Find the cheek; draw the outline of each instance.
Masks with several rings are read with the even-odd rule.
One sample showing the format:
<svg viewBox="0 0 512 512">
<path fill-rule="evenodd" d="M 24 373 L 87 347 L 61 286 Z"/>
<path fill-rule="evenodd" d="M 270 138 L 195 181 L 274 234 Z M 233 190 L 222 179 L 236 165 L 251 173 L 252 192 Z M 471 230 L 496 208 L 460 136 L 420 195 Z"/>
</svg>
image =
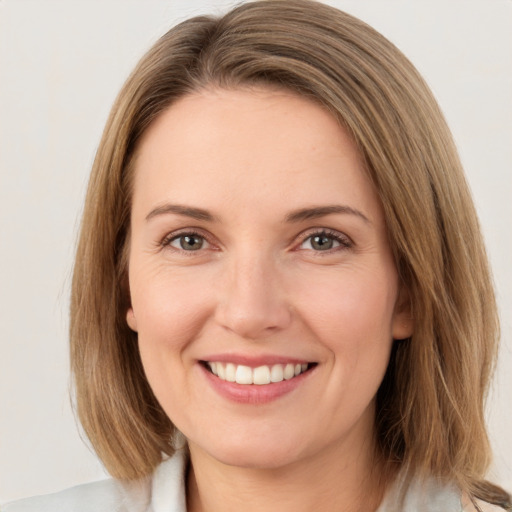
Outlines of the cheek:
<svg viewBox="0 0 512 512">
<path fill-rule="evenodd" d="M 344 272 L 334 268 L 332 272 L 317 275 L 307 281 L 302 280 L 300 285 L 297 285 L 293 293 L 297 300 L 296 305 L 304 322 L 320 341 L 334 352 L 342 350 L 345 357 L 351 354 L 355 359 L 362 352 L 381 348 L 386 354 L 391 346 L 393 313 L 396 294 L 396 286 L 392 272 L 388 275 L 382 272 L 376 273 L 367 270 Z"/>
<path fill-rule="evenodd" d="M 211 297 L 207 290 L 188 276 L 180 276 L 178 272 L 153 271 L 135 273 L 131 288 L 132 306 L 137 320 L 138 342 L 141 359 L 147 379 L 156 397 L 171 420 L 180 425 L 187 414 L 187 404 L 191 401 L 192 391 L 187 375 L 193 364 L 189 349 L 200 336 L 211 311 Z"/>
<path fill-rule="evenodd" d="M 170 272 L 165 270 L 144 272 L 137 272 L 135 268 L 134 278 L 131 282 L 132 307 L 137 320 L 138 341 L 141 360 L 149 383 L 155 395 L 171 418 L 181 409 L 185 409 L 183 402 L 188 393 L 185 374 L 192 364 L 189 354 L 189 349 L 200 336 L 205 324 L 211 313 L 211 297 L 207 289 L 189 275 L 182 275 L 178 272 Z"/>
<path fill-rule="evenodd" d="M 396 288 L 393 271 L 388 275 L 384 272 L 373 272 L 369 269 L 334 269 L 330 272 L 318 273 L 294 289 L 294 296 L 301 299 L 296 302 L 297 312 L 306 328 L 310 338 L 327 350 L 329 354 L 325 359 L 327 371 L 322 394 L 324 399 L 332 405 L 329 418 L 333 425 L 342 425 L 344 429 L 356 423 L 371 406 L 387 368 L 392 344 L 392 333 L 391 328 Z"/>
<path fill-rule="evenodd" d="M 148 269 L 148 271 L 134 271 L 133 277 L 130 281 L 132 306 L 137 320 L 139 339 L 149 338 L 152 343 L 159 343 L 179 345 L 185 340 L 193 337 L 195 332 L 201 327 L 203 320 L 207 317 L 211 307 L 211 294 L 206 287 L 200 285 L 204 281 L 190 272 L 186 273 L 175 270 L 171 272 L 169 269 Z"/>
<path fill-rule="evenodd" d="M 297 308 L 304 323 L 317 341 L 330 351 L 334 356 L 332 362 L 336 377 L 336 385 L 351 388 L 358 396 L 362 389 L 378 386 L 387 366 L 392 343 L 392 328 L 393 312 L 396 295 L 396 285 L 392 273 L 372 272 L 368 269 L 340 271 L 334 268 L 332 274 L 316 275 L 316 280 L 304 283 L 293 294 L 300 299 L 297 303 Z"/>
</svg>

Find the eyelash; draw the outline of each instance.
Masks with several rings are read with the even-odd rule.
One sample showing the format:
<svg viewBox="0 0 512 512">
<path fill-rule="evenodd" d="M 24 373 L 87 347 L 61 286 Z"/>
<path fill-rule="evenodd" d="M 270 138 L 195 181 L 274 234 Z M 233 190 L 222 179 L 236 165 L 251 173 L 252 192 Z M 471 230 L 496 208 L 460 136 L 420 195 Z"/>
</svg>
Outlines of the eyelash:
<svg viewBox="0 0 512 512">
<path fill-rule="evenodd" d="M 347 236 L 337 231 L 332 230 L 323 228 L 325 229 L 321 229 L 311 230 L 304 234 L 300 243 L 299 247 L 306 242 L 306 241 L 315 237 L 324 237 L 329 238 L 340 244 L 338 247 L 336 247 L 322 251 L 316 250 L 318 251 L 313 250 L 314 253 L 319 256 L 328 255 L 338 251 L 343 250 L 351 249 L 354 245 L 351 239 Z"/>
<path fill-rule="evenodd" d="M 320 256 L 331 254 L 336 251 L 351 249 L 354 245 L 351 239 L 347 236 L 333 230 L 322 228 L 324 229 L 317 229 L 306 231 L 301 237 L 300 242 L 297 246 L 297 251 L 306 241 L 315 237 L 323 237 L 330 238 L 341 245 L 324 251 L 308 249 Z M 200 252 L 201 248 L 196 251 L 180 249 L 171 246 L 172 242 L 186 236 L 197 237 L 202 239 L 212 246 L 214 245 L 209 236 L 200 230 L 188 229 L 177 233 L 174 232 L 167 235 L 158 245 L 162 248 L 166 248 L 191 256 L 196 252 Z"/>
<path fill-rule="evenodd" d="M 193 237 L 197 237 L 202 239 L 208 243 L 208 244 L 213 245 L 213 243 L 208 236 L 204 233 L 198 230 L 190 229 L 191 228 L 184 230 L 177 233 L 175 232 L 169 234 L 163 239 L 159 245 L 162 248 L 167 248 L 190 256 L 197 252 L 201 252 L 201 248 L 194 252 L 193 250 L 187 251 L 183 249 L 179 249 L 171 246 L 172 242 L 186 236 Z"/>
</svg>

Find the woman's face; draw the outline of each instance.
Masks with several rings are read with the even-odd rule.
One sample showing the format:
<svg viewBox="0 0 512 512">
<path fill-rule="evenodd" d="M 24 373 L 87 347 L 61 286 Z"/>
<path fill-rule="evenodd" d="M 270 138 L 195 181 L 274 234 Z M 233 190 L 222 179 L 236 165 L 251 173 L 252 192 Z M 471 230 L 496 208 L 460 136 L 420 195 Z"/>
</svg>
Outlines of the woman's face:
<svg viewBox="0 0 512 512">
<path fill-rule="evenodd" d="M 131 328 L 137 331 L 141 356 L 148 381 L 165 412 L 188 439 L 192 449 L 229 464 L 250 467 L 277 467 L 325 453 L 359 451 L 373 434 L 375 394 L 386 370 L 393 338 L 405 338 L 412 332 L 409 314 L 400 306 L 398 277 L 387 238 L 382 208 L 352 140 L 332 116 L 319 106 L 289 92 L 266 90 L 204 90 L 180 99 L 157 119 L 142 139 L 135 163 L 129 266 L 131 305 L 126 317 Z"/>
</svg>

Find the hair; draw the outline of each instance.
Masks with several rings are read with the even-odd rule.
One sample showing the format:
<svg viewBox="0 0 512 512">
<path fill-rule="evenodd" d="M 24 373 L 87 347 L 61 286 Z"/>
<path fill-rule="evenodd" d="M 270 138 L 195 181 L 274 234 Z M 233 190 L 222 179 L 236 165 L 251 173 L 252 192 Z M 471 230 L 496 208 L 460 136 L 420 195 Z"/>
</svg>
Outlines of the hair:
<svg viewBox="0 0 512 512">
<path fill-rule="evenodd" d="M 127 279 L 128 248 L 134 155 L 142 135 L 160 114 L 181 97 L 209 87 L 226 88 L 277 87 L 294 92 L 325 107 L 351 135 L 359 149 L 383 205 L 391 247 L 402 284 L 407 288 L 414 321 L 414 334 L 410 339 L 395 341 L 387 373 L 377 395 L 376 428 L 379 449 L 384 459 L 397 465 L 407 478 L 436 476 L 455 484 L 475 498 L 510 507 L 509 494 L 483 479 L 491 457 L 484 419 L 484 404 L 497 352 L 498 324 L 494 294 L 478 220 L 452 137 L 433 95 L 415 68 L 394 45 L 362 21 L 331 7 L 309 0 L 271 0 L 244 3 L 221 17 L 194 17 L 169 30 L 143 57 L 122 88 L 109 117 L 95 159 L 87 193 L 72 282 L 70 340 L 78 416 L 98 455 L 114 478 L 133 479 L 149 475 L 166 455 L 173 455 L 175 428 L 153 395 L 145 376 L 138 351 L 136 334 L 127 327 L 125 316 L 130 303 Z"/>
</svg>

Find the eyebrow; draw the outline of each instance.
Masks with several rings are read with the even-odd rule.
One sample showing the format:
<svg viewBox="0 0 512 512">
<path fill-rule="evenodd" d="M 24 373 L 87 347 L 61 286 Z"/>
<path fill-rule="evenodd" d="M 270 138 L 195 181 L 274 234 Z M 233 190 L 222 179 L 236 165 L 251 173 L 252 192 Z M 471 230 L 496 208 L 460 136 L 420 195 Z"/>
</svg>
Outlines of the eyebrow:
<svg viewBox="0 0 512 512">
<path fill-rule="evenodd" d="M 286 222 L 294 223 L 314 219 L 333 214 L 345 214 L 354 215 L 360 218 L 369 224 L 372 224 L 370 220 L 360 211 L 349 206 L 341 205 L 327 205 L 329 206 L 324 206 L 305 208 L 293 211 L 285 217 Z"/>
<path fill-rule="evenodd" d="M 357 216 L 369 224 L 372 222 L 360 211 L 351 207 L 343 205 L 328 205 L 326 206 L 310 207 L 291 211 L 285 218 L 285 222 L 292 223 L 297 223 L 302 221 L 315 219 L 332 214 L 348 214 Z M 176 204 L 167 203 L 153 209 L 146 217 L 146 221 L 160 215 L 171 214 L 175 214 L 188 217 L 197 220 L 211 222 L 218 221 L 218 218 L 213 215 L 207 210 L 200 208 Z"/>
<path fill-rule="evenodd" d="M 146 217 L 146 222 L 157 216 L 167 214 L 175 214 L 191 218 L 202 221 L 207 221 L 212 222 L 218 219 L 205 209 L 175 204 L 166 203 L 153 209 Z"/>
</svg>

